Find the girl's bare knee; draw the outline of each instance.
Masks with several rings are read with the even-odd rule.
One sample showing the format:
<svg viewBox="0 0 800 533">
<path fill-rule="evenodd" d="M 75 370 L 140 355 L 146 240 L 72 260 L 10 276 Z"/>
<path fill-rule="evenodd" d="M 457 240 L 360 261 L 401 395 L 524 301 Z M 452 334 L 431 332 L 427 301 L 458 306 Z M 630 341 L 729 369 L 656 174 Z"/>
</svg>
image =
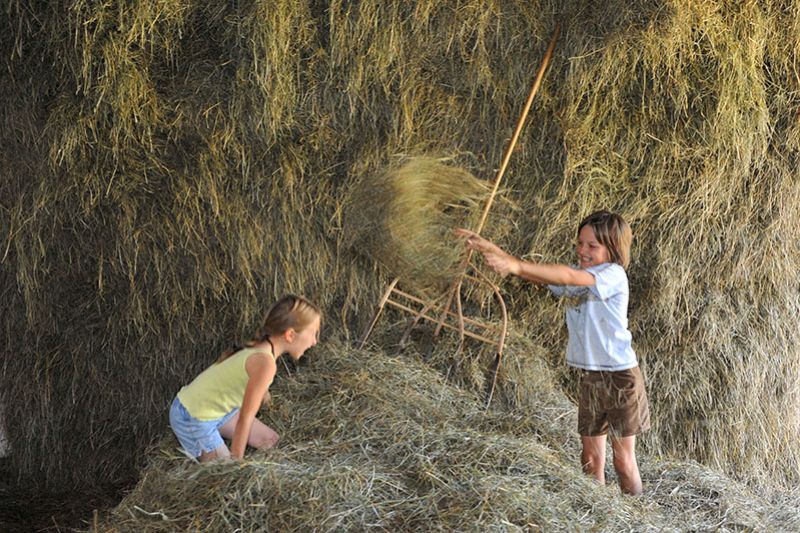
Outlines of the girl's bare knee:
<svg viewBox="0 0 800 533">
<path fill-rule="evenodd" d="M 280 439 L 279 435 L 273 431 L 265 432 L 258 435 L 252 436 L 250 444 L 253 448 L 260 449 L 267 449 L 272 448 L 276 446 Z"/>
<path fill-rule="evenodd" d="M 605 461 L 605 457 L 595 453 L 586 450 L 585 449 L 581 455 L 582 467 L 584 473 L 595 479 L 598 483 L 603 484 L 605 483 L 604 467 Z"/>
<path fill-rule="evenodd" d="M 230 452 L 227 446 L 223 445 L 209 452 L 204 452 L 198 457 L 198 461 L 202 463 L 219 459 L 230 458 Z"/>
<path fill-rule="evenodd" d="M 591 469 L 603 466 L 605 462 L 605 457 L 599 453 L 595 450 L 583 450 L 581 457 L 583 465 L 585 469 Z"/>
</svg>

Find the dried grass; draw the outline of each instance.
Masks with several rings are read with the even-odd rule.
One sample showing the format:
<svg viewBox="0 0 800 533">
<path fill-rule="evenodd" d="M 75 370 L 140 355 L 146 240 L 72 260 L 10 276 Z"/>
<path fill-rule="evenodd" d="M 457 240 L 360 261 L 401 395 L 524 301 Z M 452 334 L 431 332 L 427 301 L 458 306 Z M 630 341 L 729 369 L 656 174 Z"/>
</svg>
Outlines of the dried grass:
<svg viewBox="0 0 800 533">
<path fill-rule="evenodd" d="M 427 157 L 415 157 L 410 159 L 378 176 L 370 176 L 355 184 L 350 196 L 345 201 L 345 227 L 346 243 L 379 263 L 384 272 L 404 280 L 405 284 L 421 293 L 441 293 L 463 269 L 464 251 L 453 238 L 452 230 L 457 227 L 475 226 L 489 195 L 487 183 L 476 178 L 464 169 L 448 165 L 443 161 Z"/>
<path fill-rule="evenodd" d="M 438 372 L 412 352 L 392 357 L 380 351 L 355 351 L 337 340 L 331 340 L 314 354 L 310 365 L 292 378 L 281 375 L 275 390 L 275 408 L 265 413 L 267 422 L 283 434 L 283 443 L 275 450 L 250 454 L 244 461 L 195 465 L 177 452 L 173 437 L 163 439 L 137 487 L 113 510 L 92 526 L 92 531 L 183 531 L 200 527 L 208 532 L 241 529 L 256 531 L 551 531 L 555 530 L 638 531 L 689 531 L 790 530 L 800 524 L 800 515 L 782 504 L 773 504 L 739 484 L 696 464 L 643 458 L 646 492 L 642 498 L 623 497 L 615 487 L 599 487 L 582 474 L 570 447 L 561 448 L 548 442 L 552 426 L 573 424 L 575 407 L 554 389 L 541 393 L 561 409 L 545 422 L 541 410 L 500 405 L 485 413 L 479 395 L 447 383 Z M 515 378 L 547 384 L 545 362 L 530 354 L 512 351 L 513 367 L 521 370 Z M 510 415 L 527 430 L 518 435 L 500 427 Z"/>
<path fill-rule="evenodd" d="M 654 425 L 643 444 L 650 457 L 673 456 L 715 466 L 755 487 L 790 488 L 798 484 L 800 405 L 797 270 L 800 193 L 795 175 L 800 144 L 797 62 L 800 8 L 788 2 L 551 2 L 205 2 L 73 2 L 6 3 L 0 20 L 0 87 L 7 99 L 0 110 L 0 313 L 4 335 L 0 393 L 18 477 L 32 483 L 68 488 L 133 480 L 144 449 L 163 433 L 169 397 L 233 339 L 247 335 L 276 295 L 289 291 L 305 293 L 326 307 L 330 329 L 345 337 L 361 329 L 390 274 L 347 246 L 345 203 L 357 185 L 382 174 L 398 154 L 443 155 L 484 182 L 493 176 L 556 19 L 564 23 L 559 45 L 505 178 L 505 197 L 522 207 L 521 214 L 492 213 L 485 232 L 526 258 L 570 261 L 575 222 L 600 207 L 621 211 L 634 225 L 631 320 L 636 347 L 648 380 Z M 551 364 L 553 389 L 571 390 L 572 379 L 563 368 L 563 310 L 530 286 L 509 279 L 503 287 L 518 329 Z M 451 359 L 441 370 L 463 386 L 479 386 L 485 364 Z M 537 395 L 523 379 L 512 392 L 517 401 L 533 402 Z"/>
</svg>

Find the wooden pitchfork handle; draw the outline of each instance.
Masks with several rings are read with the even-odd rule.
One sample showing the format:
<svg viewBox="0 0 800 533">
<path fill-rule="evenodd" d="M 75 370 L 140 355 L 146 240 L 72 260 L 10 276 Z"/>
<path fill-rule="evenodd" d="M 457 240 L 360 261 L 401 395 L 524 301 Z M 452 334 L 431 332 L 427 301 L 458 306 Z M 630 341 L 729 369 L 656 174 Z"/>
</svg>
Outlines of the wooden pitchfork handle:
<svg viewBox="0 0 800 533">
<path fill-rule="evenodd" d="M 557 23 L 542 61 L 537 72 L 528 97 L 504 156 L 502 162 L 495 179 L 492 191 L 483 212 L 475 233 L 480 234 L 487 219 L 495 197 L 528 114 L 534 98 L 538 91 L 550 60 L 560 33 L 560 24 Z M 468 247 L 466 256 L 462 266 L 462 272 L 453 283 L 445 308 L 446 310 L 450 309 L 454 296 L 459 289 L 471 259 L 473 250 Z M 437 335 L 441 329 L 444 319 L 443 315 L 433 335 Z"/>
<path fill-rule="evenodd" d="M 517 123 L 516 127 L 509 144 L 505 152 L 501 166 L 497 173 L 492 191 L 483 212 L 475 233 L 480 234 L 487 219 L 496 194 L 509 162 L 513 151 L 525 122 L 534 98 L 537 93 L 554 50 L 560 31 L 560 24 L 557 24 L 535 78 L 525 105 Z"/>
</svg>

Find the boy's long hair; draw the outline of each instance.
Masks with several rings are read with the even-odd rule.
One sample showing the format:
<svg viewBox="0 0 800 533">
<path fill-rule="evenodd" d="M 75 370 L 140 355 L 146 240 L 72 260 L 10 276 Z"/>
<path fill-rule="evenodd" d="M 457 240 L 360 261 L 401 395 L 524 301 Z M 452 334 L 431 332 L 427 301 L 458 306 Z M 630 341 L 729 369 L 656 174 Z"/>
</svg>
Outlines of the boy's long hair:
<svg viewBox="0 0 800 533">
<path fill-rule="evenodd" d="M 222 353 L 216 362 L 220 363 L 243 348 L 250 347 L 265 341 L 272 335 L 279 335 L 291 328 L 298 332 L 303 330 L 310 325 L 317 316 L 322 317 L 322 312 L 317 306 L 304 297 L 290 294 L 282 297 L 269 309 L 262 327 L 257 331 L 254 337 L 243 344 L 235 344 L 229 349 Z M 272 354 L 276 357 L 280 354 Z"/>
<path fill-rule="evenodd" d="M 632 241 L 632 231 L 627 222 L 618 214 L 603 210 L 592 213 L 582 220 L 578 227 L 577 233 L 580 234 L 581 229 L 587 225 L 591 226 L 599 243 L 603 245 L 608 249 L 611 261 L 618 264 L 627 269 L 630 262 L 630 249 Z"/>
</svg>

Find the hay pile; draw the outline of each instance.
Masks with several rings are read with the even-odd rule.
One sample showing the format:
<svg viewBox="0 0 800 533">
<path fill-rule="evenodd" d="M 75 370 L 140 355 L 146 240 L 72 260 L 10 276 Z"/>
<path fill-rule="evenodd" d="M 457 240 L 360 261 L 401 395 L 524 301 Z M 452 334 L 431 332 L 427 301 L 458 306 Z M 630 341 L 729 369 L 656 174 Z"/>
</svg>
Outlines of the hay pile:
<svg viewBox="0 0 800 533">
<path fill-rule="evenodd" d="M 598 487 L 580 472 L 576 459 L 576 436 L 556 443 L 575 427 L 575 407 L 553 388 L 545 360 L 514 349 L 509 356 L 513 378 L 539 387 L 540 398 L 530 403 L 519 402 L 510 410 L 513 388 L 504 388 L 505 400 L 484 413 L 481 398 L 462 387 L 454 387 L 442 379 L 442 374 L 412 352 L 392 357 L 381 351 L 356 351 L 333 339 L 316 349 L 309 366 L 291 378 L 280 375 L 274 390 L 275 408 L 263 414 L 265 421 L 281 433 L 284 441 L 275 451 L 250 453 L 243 462 L 226 462 L 200 466 L 178 454 L 174 438 L 163 439 L 137 487 L 116 508 L 93 524 L 92 531 L 229 531 L 239 529 L 265 531 L 531 531 L 580 530 L 693 531 L 790 530 L 800 526 L 800 512 L 766 500 L 741 485 L 696 464 L 643 460 L 646 492 L 643 498 L 623 497 L 614 486 Z"/>
<path fill-rule="evenodd" d="M 123 485 L 135 479 L 142 453 L 163 431 L 169 398 L 234 339 L 247 336 L 276 295 L 291 291 L 307 294 L 328 310 L 328 324 L 344 338 L 361 329 L 390 274 L 347 246 L 344 204 L 356 185 L 390 167 L 395 154 L 444 155 L 482 180 L 492 179 L 556 20 L 564 24 L 556 52 L 505 177 L 506 195 L 522 208 L 510 221 L 493 212 L 485 231 L 516 253 L 568 262 L 576 221 L 600 206 L 621 211 L 634 225 L 631 322 L 637 350 L 648 378 L 655 426 L 644 442 L 651 456 L 673 456 L 719 467 L 754 486 L 790 487 L 800 481 L 800 357 L 797 331 L 800 192 L 795 174 L 800 144 L 798 64 L 800 8 L 792 2 L 559 1 L 511 2 L 264 1 L 218 2 L 64 0 L 53 2 L 7 2 L 0 18 L 0 86 L 6 98 L 0 112 L 0 321 L 4 333 L 0 393 L 15 472 L 24 483 L 53 487 Z M 510 280 L 503 287 L 514 317 L 554 365 L 554 387 L 571 382 L 563 370 L 563 310 L 529 286 Z"/>
</svg>

